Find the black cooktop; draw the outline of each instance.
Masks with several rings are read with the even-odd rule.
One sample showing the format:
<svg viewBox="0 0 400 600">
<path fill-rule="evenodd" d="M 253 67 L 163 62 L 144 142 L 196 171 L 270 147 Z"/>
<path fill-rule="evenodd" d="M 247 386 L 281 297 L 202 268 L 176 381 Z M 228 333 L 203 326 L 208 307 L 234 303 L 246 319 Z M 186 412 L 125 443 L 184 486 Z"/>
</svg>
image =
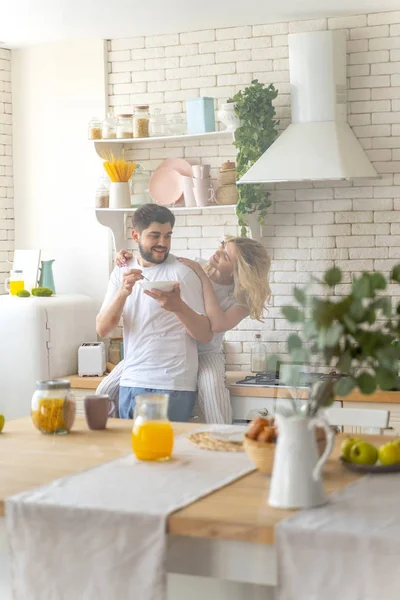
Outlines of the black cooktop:
<svg viewBox="0 0 400 600">
<path fill-rule="evenodd" d="M 274 385 L 286 385 L 280 380 L 279 371 L 269 371 L 271 372 L 258 373 L 254 375 L 247 376 L 242 380 L 237 381 L 236 384 L 245 385 L 271 386 Z M 336 378 L 341 376 L 333 372 L 328 374 L 320 372 L 301 372 L 299 379 L 299 386 L 308 387 L 310 384 L 320 380 L 328 379 L 334 377 Z"/>
</svg>

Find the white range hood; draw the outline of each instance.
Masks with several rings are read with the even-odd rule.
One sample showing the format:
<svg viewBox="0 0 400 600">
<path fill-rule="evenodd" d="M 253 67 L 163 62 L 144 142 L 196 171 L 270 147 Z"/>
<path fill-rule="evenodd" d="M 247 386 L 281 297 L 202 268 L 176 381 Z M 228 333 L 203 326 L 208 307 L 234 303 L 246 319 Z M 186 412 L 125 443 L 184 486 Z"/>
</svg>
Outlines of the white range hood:
<svg viewBox="0 0 400 600">
<path fill-rule="evenodd" d="M 237 183 L 241 184 L 275 182 L 331 180 L 379 177 L 347 122 L 346 40 L 343 31 L 322 31 L 289 35 L 289 57 L 291 92 L 292 122 L 288 127 Z"/>
</svg>

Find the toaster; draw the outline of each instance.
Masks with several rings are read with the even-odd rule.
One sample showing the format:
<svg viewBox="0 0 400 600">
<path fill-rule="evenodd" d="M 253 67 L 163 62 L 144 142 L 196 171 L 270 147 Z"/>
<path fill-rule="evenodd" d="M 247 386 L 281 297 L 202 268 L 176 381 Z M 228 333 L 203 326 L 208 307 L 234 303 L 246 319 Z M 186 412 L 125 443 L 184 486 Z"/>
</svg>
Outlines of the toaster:
<svg viewBox="0 0 400 600">
<path fill-rule="evenodd" d="M 79 347 L 78 354 L 78 374 L 80 377 L 87 376 L 102 376 L 106 369 L 106 355 L 104 342 L 88 342 L 83 344 Z"/>
</svg>

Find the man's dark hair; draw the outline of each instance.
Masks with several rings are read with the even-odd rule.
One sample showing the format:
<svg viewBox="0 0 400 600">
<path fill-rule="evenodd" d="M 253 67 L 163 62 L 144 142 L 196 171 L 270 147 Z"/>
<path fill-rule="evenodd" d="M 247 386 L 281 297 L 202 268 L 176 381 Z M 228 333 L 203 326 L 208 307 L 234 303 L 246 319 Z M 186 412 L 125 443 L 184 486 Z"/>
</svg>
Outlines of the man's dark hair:
<svg viewBox="0 0 400 600">
<path fill-rule="evenodd" d="M 175 221 L 175 216 L 168 208 L 154 204 L 145 204 L 136 210 L 132 219 L 132 225 L 134 230 L 140 233 L 149 227 L 152 222 L 162 223 L 160 224 L 170 223 L 173 229 Z"/>
</svg>

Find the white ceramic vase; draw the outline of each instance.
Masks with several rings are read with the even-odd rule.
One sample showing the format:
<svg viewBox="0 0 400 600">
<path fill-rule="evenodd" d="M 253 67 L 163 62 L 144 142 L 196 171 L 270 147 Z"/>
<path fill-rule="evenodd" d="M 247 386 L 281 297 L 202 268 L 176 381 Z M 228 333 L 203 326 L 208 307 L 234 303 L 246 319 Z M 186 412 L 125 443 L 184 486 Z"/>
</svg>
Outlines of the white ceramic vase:
<svg viewBox="0 0 400 600">
<path fill-rule="evenodd" d="M 324 464 L 331 453 L 334 445 L 334 433 L 325 419 L 321 417 L 312 418 L 301 415 L 286 417 L 278 413 L 275 417 L 278 430 L 278 437 L 274 460 L 273 470 L 270 487 L 269 505 L 279 508 L 290 509 L 310 508 L 325 504 L 327 500 L 323 489 L 322 470 Z M 314 427 L 322 427 L 326 435 L 326 447 L 323 455 L 319 457 Z"/>
<path fill-rule="evenodd" d="M 130 208 L 131 204 L 129 182 L 111 182 L 109 192 L 109 208 Z"/>
<path fill-rule="evenodd" d="M 231 131 L 234 132 L 240 125 L 240 121 L 235 112 L 235 103 L 226 103 L 222 104 L 221 108 L 218 112 L 218 117 L 221 122 L 225 125 L 227 131 Z"/>
</svg>

